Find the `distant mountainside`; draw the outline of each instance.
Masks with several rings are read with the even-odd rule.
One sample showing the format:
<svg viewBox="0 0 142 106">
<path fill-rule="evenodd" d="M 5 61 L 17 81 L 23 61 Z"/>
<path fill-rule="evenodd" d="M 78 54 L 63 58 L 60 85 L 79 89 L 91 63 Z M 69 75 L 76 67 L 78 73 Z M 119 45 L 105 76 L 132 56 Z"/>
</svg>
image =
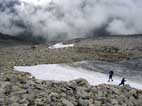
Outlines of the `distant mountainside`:
<svg viewBox="0 0 142 106">
<path fill-rule="evenodd" d="M 94 41 L 98 40 L 109 39 L 119 39 L 123 38 L 121 39 L 125 38 L 128 39 L 126 38 L 132 39 L 130 38 L 134 39 L 138 38 L 142 38 L 142 34 L 131 34 L 127 35 L 96 35 L 83 38 L 80 38 L 70 39 L 66 41 L 64 41 L 64 44 L 72 43 L 76 43 L 88 40 L 91 41 L 89 40 L 93 41 L 96 40 Z M 141 40 L 141 42 L 142 42 L 142 41 Z"/>
<path fill-rule="evenodd" d="M 27 45 L 38 44 L 42 42 L 42 44 L 44 40 L 39 38 L 36 38 L 29 36 L 29 39 L 27 34 L 25 37 L 25 35 L 21 36 L 14 36 L 6 34 L 0 33 L 0 48 L 8 47 L 20 45 Z"/>
<path fill-rule="evenodd" d="M 0 32 L 0 43 L 1 47 L 3 45 L 11 45 L 11 42 L 13 45 L 13 43 L 17 45 L 20 44 L 42 44 L 46 42 L 46 39 L 39 36 L 35 37 L 31 35 L 33 34 L 21 34 L 17 36 L 10 35 L 6 34 L 4 34 Z M 57 40 L 59 39 L 52 41 L 48 41 L 47 39 L 48 44 L 51 44 L 49 43 L 54 44 L 59 42 L 70 43 L 76 43 L 82 41 L 91 39 L 94 40 L 106 39 L 106 38 L 108 39 L 121 38 L 119 39 L 124 38 L 138 38 L 140 37 L 141 39 L 142 35 L 142 34 L 138 34 L 122 35 L 113 35 L 101 34 L 103 35 L 97 34 L 99 35 L 95 34 L 94 36 L 89 36 L 88 34 L 88 37 L 71 39 L 65 40 L 67 41 L 61 40 Z"/>
<path fill-rule="evenodd" d="M 44 38 L 37 36 L 38 37 L 33 37 L 33 36 L 29 34 L 30 35 L 26 34 L 23 34 L 16 36 L 5 34 L 4 34 L 0 32 L 0 43 L 2 43 L 3 41 L 3 43 L 11 41 L 15 42 L 19 42 L 29 44 L 36 44 L 45 43 L 46 40 Z"/>
<path fill-rule="evenodd" d="M 0 33 L 0 40 L 20 40 L 16 37 L 14 36 L 11 36 L 7 34 Z"/>
</svg>

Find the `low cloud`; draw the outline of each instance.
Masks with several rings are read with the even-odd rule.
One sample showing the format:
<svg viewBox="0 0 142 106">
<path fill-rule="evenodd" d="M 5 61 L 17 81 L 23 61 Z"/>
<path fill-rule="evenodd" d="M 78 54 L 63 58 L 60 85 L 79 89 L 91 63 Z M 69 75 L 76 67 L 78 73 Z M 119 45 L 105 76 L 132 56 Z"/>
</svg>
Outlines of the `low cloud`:
<svg viewBox="0 0 142 106">
<path fill-rule="evenodd" d="M 15 35 L 30 34 L 33 36 L 40 36 L 46 38 L 47 40 L 64 39 L 65 39 L 88 36 L 92 34 L 96 35 L 94 33 L 100 31 L 112 34 L 137 34 L 142 33 L 142 1 L 140 0 L 85 0 L 51 0 L 53 1 L 47 0 L 42 0 L 40 1 L 36 0 L 33 2 L 34 0 L 1 0 L 0 3 L 0 32 L 12 35 Z"/>
</svg>

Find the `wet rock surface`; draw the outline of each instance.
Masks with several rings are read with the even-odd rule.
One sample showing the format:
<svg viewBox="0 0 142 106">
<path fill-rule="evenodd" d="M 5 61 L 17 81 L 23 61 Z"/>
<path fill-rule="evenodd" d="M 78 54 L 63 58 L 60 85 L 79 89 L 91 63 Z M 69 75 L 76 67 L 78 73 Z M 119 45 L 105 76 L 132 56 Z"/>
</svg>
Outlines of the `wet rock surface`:
<svg viewBox="0 0 142 106">
<path fill-rule="evenodd" d="M 123 87 L 107 85 L 104 84 L 96 86 L 91 86 L 86 80 L 82 79 L 78 79 L 68 82 L 64 82 L 46 81 L 36 80 L 35 78 L 31 78 L 29 73 L 20 73 L 14 72 L 16 73 L 3 73 L 3 76 L 0 77 L 0 95 L 1 93 L 0 100 L 0 106 L 141 106 L 142 101 L 142 91 L 130 88 L 129 86 L 125 86 Z"/>
</svg>

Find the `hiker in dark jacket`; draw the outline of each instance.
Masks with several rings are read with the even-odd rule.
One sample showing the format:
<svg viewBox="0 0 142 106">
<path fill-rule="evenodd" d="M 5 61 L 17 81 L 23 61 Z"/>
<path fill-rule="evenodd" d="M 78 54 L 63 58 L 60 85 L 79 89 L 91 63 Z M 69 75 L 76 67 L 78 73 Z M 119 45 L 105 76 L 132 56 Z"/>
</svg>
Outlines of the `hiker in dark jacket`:
<svg viewBox="0 0 142 106">
<path fill-rule="evenodd" d="M 120 82 L 119 86 L 123 85 L 124 86 L 126 81 L 125 76 L 123 79 L 122 77 L 121 84 Z"/>
<path fill-rule="evenodd" d="M 113 81 L 113 77 L 112 79 L 114 73 L 115 72 L 111 71 L 109 73 L 109 78 L 108 82 L 110 82 L 110 80 Z"/>
</svg>

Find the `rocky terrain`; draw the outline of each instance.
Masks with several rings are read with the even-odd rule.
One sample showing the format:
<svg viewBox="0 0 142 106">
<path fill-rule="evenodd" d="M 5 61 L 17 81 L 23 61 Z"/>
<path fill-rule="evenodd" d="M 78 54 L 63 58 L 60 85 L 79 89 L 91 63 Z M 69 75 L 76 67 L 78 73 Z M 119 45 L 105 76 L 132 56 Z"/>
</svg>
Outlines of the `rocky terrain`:
<svg viewBox="0 0 142 106">
<path fill-rule="evenodd" d="M 19 66 L 19 65 L 23 66 L 39 64 L 44 64 L 48 63 L 52 64 L 63 63 L 67 63 L 73 66 L 72 62 L 83 61 L 92 61 L 88 62 L 90 67 L 87 66 L 89 65 L 79 64 L 86 68 L 105 73 L 108 73 L 104 70 L 106 67 L 112 67 L 112 66 L 116 68 L 121 66 L 126 70 L 121 72 L 115 71 L 118 76 L 123 74 L 128 76 L 131 75 L 135 76 L 138 75 L 142 76 L 142 67 L 141 69 L 142 63 L 141 59 L 142 57 L 142 36 L 136 36 L 138 37 L 131 36 L 133 37 L 112 37 L 96 38 L 76 39 L 71 41 L 63 42 L 69 44 L 74 42 L 75 46 L 70 48 L 55 49 L 51 49 L 47 48 L 52 44 L 28 45 L 22 44 L 18 45 L 14 44 L 14 45 L 10 47 L 4 45 L 7 43 L 1 42 L 3 45 L 0 49 L 0 95 L 1 93 L 0 100 L 0 106 L 141 106 L 142 102 L 142 91 L 130 88 L 128 85 L 122 87 L 102 84 L 97 86 L 91 86 L 86 80 L 82 79 L 78 79 L 73 81 L 67 82 L 45 81 L 38 80 L 34 78 L 28 73 L 21 73 L 13 71 L 13 66 Z"/>
<path fill-rule="evenodd" d="M 68 82 L 64 82 L 46 81 L 37 80 L 34 78 L 30 78 L 30 74 L 24 73 L 18 73 L 14 72 L 16 73 L 1 73 L 0 82 L 0 95 L 1 93 L 0 101 L 0 106 L 141 106 L 142 102 L 142 91 L 130 88 L 129 86 L 125 86 L 123 87 L 106 85 L 104 84 L 96 86 L 91 86 L 87 81 L 83 79 L 79 79 Z"/>
</svg>

